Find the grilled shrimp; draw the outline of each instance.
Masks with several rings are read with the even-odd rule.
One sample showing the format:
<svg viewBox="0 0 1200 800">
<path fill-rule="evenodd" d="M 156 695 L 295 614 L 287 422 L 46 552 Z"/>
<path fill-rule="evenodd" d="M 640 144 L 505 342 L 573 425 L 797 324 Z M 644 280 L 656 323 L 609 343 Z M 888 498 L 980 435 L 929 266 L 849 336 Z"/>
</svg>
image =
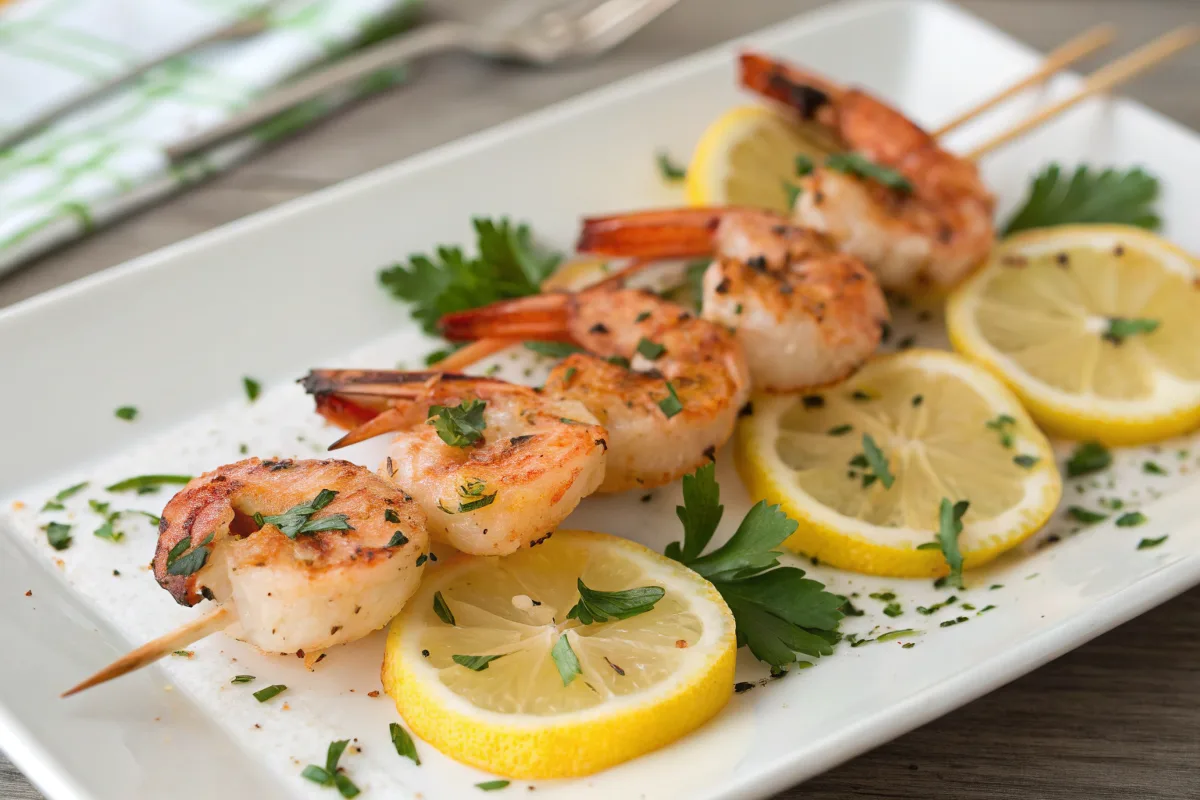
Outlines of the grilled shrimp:
<svg viewBox="0 0 1200 800">
<path fill-rule="evenodd" d="M 745 53 L 740 58 L 741 82 L 748 89 L 787 106 L 804 120 L 831 135 L 837 146 L 901 174 L 912 190 L 893 190 L 876 181 L 820 166 L 798 181 L 801 189 L 793 210 L 795 222 L 829 234 L 841 248 L 865 261 L 887 289 L 947 288 L 956 285 L 987 255 L 994 241 L 994 198 L 984 185 L 974 164 L 942 149 L 934 138 L 898 111 L 861 90 L 842 88 L 815 74 L 759 54 Z"/>
<path fill-rule="evenodd" d="M 391 431 L 397 433 L 382 469 L 385 476 L 408 489 L 428 517 L 431 535 L 473 555 L 504 555 L 542 540 L 589 494 L 599 486 L 605 475 L 606 433 L 586 407 L 569 398 L 539 394 L 531 388 L 493 379 L 453 374 L 349 370 L 315 370 L 301 382 L 315 398 L 318 412 L 334 423 L 353 430 L 333 447 L 343 446 Z M 471 409 L 481 424 L 473 435 L 449 445 L 438 433 L 436 408 Z"/>
<path fill-rule="evenodd" d="M 684 309 L 651 293 L 605 285 L 574 294 L 554 293 L 503 301 L 487 307 L 446 315 L 441 322 L 443 334 L 451 340 L 496 339 L 529 339 L 571 342 L 584 350 L 567 357 L 551 371 L 541 392 L 545 397 L 581 403 L 605 428 L 608 448 L 605 478 L 598 491 L 615 492 L 637 487 L 648 488 L 667 484 L 705 462 L 731 435 L 737 414 L 749 395 L 749 378 L 742 347 L 724 327 L 696 318 Z"/>
<path fill-rule="evenodd" d="M 878 347 L 889 312 L 877 280 L 857 258 L 837 250 L 827 236 L 788 224 L 786 219 L 771 212 L 754 209 L 677 209 L 645 212 L 585 220 L 578 246 L 579 251 L 651 259 L 717 255 L 703 275 L 702 317 L 732 328 L 743 347 L 755 387 L 771 391 L 786 391 L 814 387 L 843 378 L 860 366 Z"/>
<path fill-rule="evenodd" d="M 216 469 L 194 479 L 168 502 L 162 514 L 153 568 L 156 579 L 180 604 L 191 606 L 207 598 L 235 611 L 236 622 L 227 631 L 267 652 L 315 651 L 361 638 L 391 621 L 418 587 L 428 543 L 424 512 L 402 491 L 358 465 L 339 460 L 267 461 L 251 458 Z"/>
</svg>

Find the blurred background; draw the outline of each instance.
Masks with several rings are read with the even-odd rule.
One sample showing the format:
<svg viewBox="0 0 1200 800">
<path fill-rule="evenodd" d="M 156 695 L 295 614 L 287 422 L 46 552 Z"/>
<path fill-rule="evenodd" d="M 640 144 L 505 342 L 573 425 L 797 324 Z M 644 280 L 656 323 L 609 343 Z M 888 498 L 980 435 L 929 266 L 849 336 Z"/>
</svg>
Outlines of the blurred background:
<svg viewBox="0 0 1200 800">
<path fill-rule="evenodd" d="M 0 150 L 0 307 L 234 220 L 583 92 L 824 5 L 824 0 L 681 0 L 662 3 L 644 26 L 602 55 L 541 66 L 495 61 L 457 52 L 423 58 L 410 69 L 388 66 L 195 152 L 170 153 L 239 115 L 296 77 L 318 74 L 366 49 L 414 31 L 430 47 L 439 21 L 491 22 L 502 0 L 56 0 L 0 0 Z M 1194 591 L 956 713 L 794 790 L 787 797 L 985 798 L 1005 794 L 1021 797 L 1195 797 L 1194 757 L 1200 726 L 1192 651 L 1176 645 L 1200 626 L 1200 592 Z M 1118 25 L 1118 43 L 1078 66 L 1082 73 L 1184 22 L 1200 22 L 1200 0 L 960 0 L 958 4 L 1043 52 L 1102 20 Z M 1200 48 L 1193 48 L 1121 90 L 1194 129 L 1200 126 Z M 37 798 L 25 780 L 0 756 L 0 798 Z M 52 113 L 99 93 L 99 97 L 45 125 Z M 1038 731 L 1029 731 L 1028 720 L 1037 714 Z"/>
</svg>

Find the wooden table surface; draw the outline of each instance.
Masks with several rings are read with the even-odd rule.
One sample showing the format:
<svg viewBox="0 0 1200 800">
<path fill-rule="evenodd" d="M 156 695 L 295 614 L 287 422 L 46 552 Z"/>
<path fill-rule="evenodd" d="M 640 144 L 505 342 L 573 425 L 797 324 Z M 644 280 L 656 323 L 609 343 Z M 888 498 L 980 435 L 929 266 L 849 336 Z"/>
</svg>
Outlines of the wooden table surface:
<svg viewBox="0 0 1200 800">
<path fill-rule="evenodd" d="M 1041 669 L 941 719 L 780 796 L 810 800 L 862 797 L 967 800 L 990 798 L 1200 798 L 1200 638 L 1200 589 L 1195 589 Z M 821 0 L 686 0 L 604 60 L 578 67 L 544 72 L 489 66 L 451 55 L 423 64 L 411 86 L 374 99 L 211 182 L 0 279 L 0 307 L 176 241 L 584 91 L 821 5 Z M 959 0 L 969 10 L 1044 51 L 1101 20 L 1116 22 L 1122 32 L 1114 53 L 1141 43 L 1176 25 L 1200 21 L 1200 0 Z M 1126 93 L 1195 129 L 1200 129 L 1200 47 L 1126 87 Z M 41 797 L 14 768 L 0 755 L 0 798 L 19 800 Z M 427 0 L 433 12 L 446 5 L 438 0 Z"/>
</svg>

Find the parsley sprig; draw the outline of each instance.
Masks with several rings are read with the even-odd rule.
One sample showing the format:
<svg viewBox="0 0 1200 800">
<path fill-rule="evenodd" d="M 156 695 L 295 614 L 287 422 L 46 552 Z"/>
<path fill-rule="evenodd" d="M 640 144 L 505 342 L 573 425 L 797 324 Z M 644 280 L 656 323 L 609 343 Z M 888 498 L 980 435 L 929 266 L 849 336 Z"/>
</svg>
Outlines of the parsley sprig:
<svg viewBox="0 0 1200 800">
<path fill-rule="evenodd" d="M 398 263 L 379 272 L 379 281 L 395 298 L 412 303 L 412 314 L 427 333 L 436 334 L 438 320 L 447 313 L 481 307 L 496 301 L 538 294 L 542 280 L 549 276 L 559 262 L 560 255 L 542 250 L 534 243 L 529 227 L 523 224 L 513 224 L 506 218 L 498 219 L 476 218 L 472 220 L 476 234 L 478 255 L 469 259 L 459 247 L 440 246 L 433 255 L 413 254 L 407 264 Z"/>
<path fill-rule="evenodd" d="M 1027 229 L 1082 223 L 1121 223 L 1157 231 L 1161 225 L 1161 219 L 1153 208 L 1159 193 L 1159 180 L 1139 168 L 1120 171 L 1112 168 L 1096 171 L 1087 166 L 1080 166 L 1067 176 L 1058 163 L 1052 163 L 1035 177 L 1027 200 L 1004 227 L 1004 236 Z"/>
<path fill-rule="evenodd" d="M 833 154 L 827 157 L 825 164 L 825 168 L 866 179 L 872 180 L 888 188 L 904 193 L 910 193 L 913 188 L 909 180 L 897 171 L 874 162 L 859 153 L 849 152 Z"/>
<path fill-rule="evenodd" d="M 748 646 L 755 657 L 780 670 L 797 661 L 797 652 L 813 657 L 830 655 L 840 636 L 837 629 L 843 615 L 840 609 L 846 599 L 825 591 L 822 584 L 806 578 L 803 569 L 779 565 L 779 546 L 795 531 L 797 524 L 776 507 L 761 501 L 750 510 L 728 542 L 704 556 L 699 554 L 707 547 L 724 513 L 712 462 L 683 478 L 684 505 L 675 509 L 684 529 L 684 540 L 667 546 L 666 555 L 699 573 L 717 587 L 736 619 L 738 645 Z"/>
</svg>

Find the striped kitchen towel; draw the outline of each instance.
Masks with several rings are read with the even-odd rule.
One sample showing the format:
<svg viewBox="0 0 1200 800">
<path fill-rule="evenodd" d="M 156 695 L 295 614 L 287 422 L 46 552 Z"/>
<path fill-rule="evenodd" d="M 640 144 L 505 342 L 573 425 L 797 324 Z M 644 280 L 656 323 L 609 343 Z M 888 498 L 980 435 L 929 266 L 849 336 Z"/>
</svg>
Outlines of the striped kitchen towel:
<svg viewBox="0 0 1200 800">
<path fill-rule="evenodd" d="M 217 124 L 296 73 L 399 30 L 412 16 L 416 0 L 179 0 L 16 0 L 0 7 L 0 134 L 107 80 L 254 13 L 268 13 L 269 27 L 252 37 L 213 44 L 155 67 L 135 82 L 67 116 L 32 137 L 0 153 L 0 273 L 57 244 L 85 234 L 112 219 L 233 164 L 265 142 L 287 134 L 362 95 L 391 85 L 401 77 L 400 69 L 379 74 L 349 90 L 299 106 L 259 127 L 254 133 L 181 164 L 169 165 L 163 149 Z"/>
</svg>

